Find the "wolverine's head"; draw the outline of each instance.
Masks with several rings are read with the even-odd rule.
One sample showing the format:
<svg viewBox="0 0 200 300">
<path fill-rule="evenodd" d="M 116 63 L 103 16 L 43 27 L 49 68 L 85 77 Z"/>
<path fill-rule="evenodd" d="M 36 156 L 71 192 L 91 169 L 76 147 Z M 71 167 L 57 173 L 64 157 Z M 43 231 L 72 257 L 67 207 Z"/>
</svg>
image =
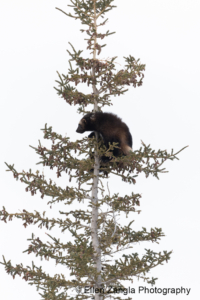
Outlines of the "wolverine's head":
<svg viewBox="0 0 200 300">
<path fill-rule="evenodd" d="M 89 113 L 83 117 L 80 121 L 78 125 L 78 127 L 76 131 L 76 132 L 80 133 L 84 133 L 86 131 L 90 131 L 94 130 L 94 128 L 95 114 L 93 113 Z"/>
</svg>

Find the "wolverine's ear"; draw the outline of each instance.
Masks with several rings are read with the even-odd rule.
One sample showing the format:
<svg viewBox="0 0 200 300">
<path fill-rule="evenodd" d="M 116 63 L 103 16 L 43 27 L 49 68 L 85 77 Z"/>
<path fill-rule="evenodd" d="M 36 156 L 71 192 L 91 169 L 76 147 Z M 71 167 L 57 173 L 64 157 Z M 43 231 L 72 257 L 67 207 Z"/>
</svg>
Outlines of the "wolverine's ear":
<svg viewBox="0 0 200 300">
<path fill-rule="evenodd" d="M 85 119 L 81 119 L 83 120 L 81 121 L 86 123 L 86 120 Z"/>
<path fill-rule="evenodd" d="M 95 114 L 91 114 L 90 119 L 92 120 L 90 121 L 95 121 Z"/>
</svg>

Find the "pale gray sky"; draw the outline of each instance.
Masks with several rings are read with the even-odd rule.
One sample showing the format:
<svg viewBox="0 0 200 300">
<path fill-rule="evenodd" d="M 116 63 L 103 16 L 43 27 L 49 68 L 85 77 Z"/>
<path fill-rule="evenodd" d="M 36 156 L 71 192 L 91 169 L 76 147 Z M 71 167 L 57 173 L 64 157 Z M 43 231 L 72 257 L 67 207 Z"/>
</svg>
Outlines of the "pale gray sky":
<svg viewBox="0 0 200 300">
<path fill-rule="evenodd" d="M 166 235 L 158 245 L 148 243 L 135 246 L 133 250 L 142 253 L 145 247 L 156 251 L 173 250 L 172 259 L 166 264 L 153 269 L 149 275 L 158 278 L 156 287 L 177 288 L 191 288 L 189 300 L 197 299 L 199 295 L 199 254 L 200 250 L 199 195 L 199 171 L 200 167 L 199 150 L 199 107 L 200 93 L 199 89 L 200 43 L 200 2 L 196 0 L 115 0 L 116 8 L 108 14 L 109 21 L 102 31 L 108 30 L 117 32 L 105 40 L 107 47 L 102 49 L 101 60 L 117 55 L 117 68 L 121 69 L 124 63 L 123 56 L 132 55 L 146 65 L 145 77 L 143 86 L 135 89 L 131 87 L 128 93 L 121 97 L 113 99 L 113 106 L 107 109 L 119 115 L 128 125 L 132 134 L 134 150 L 140 147 L 142 140 L 157 150 L 164 149 L 177 151 L 188 144 L 190 146 L 179 155 L 180 160 L 165 163 L 169 173 L 160 175 L 160 179 L 139 177 L 134 187 L 111 179 L 110 184 L 111 193 L 118 192 L 125 193 L 142 193 L 141 214 L 134 217 L 135 221 L 133 225 L 136 230 L 142 228 L 161 227 Z M 77 108 L 71 107 L 58 97 L 53 87 L 58 78 L 56 72 L 67 73 L 69 56 L 65 49 L 70 49 L 68 42 L 72 43 L 77 50 L 85 50 L 85 35 L 80 33 L 81 24 L 56 10 L 55 6 L 67 11 L 68 0 L 36 0 L 32 1 L 18 0 L 1 0 L 0 21 L 0 38 L 1 42 L 0 69 L 1 95 L 0 110 L 1 132 L 1 159 L 0 163 L 1 191 L 0 208 L 4 205 L 9 212 L 16 212 L 25 209 L 42 211 L 47 210 L 51 217 L 57 215 L 58 208 L 54 206 L 50 212 L 46 205 L 48 198 L 41 199 L 39 195 L 32 197 L 25 190 L 25 185 L 15 181 L 10 173 L 6 172 L 5 162 L 15 164 L 16 170 L 37 170 L 39 158 L 29 145 L 37 146 L 39 138 L 45 146 L 41 130 L 45 123 L 52 126 L 55 131 L 63 135 L 67 134 L 73 142 L 81 136 L 75 132 L 80 116 L 76 112 Z M 42 262 L 33 256 L 21 253 L 29 246 L 26 239 L 30 238 L 32 232 L 45 239 L 45 232 L 34 227 L 24 229 L 19 219 L 7 224 L 0 222 L 0 258 L 3 254 L 15 264 L 31 265 L 32 260 L 41 265 L 51 274 L 62 272 L 67 274 L 65 269 L 57 267 L 51 262 Z M 13 279 L 7 275 L 2 265 L 0 265 L 0 282 L 1 298 L 5 300 L 20 299 L 40 300 L 40 297 L 35 287 L 30 286 L 20 278 Z M 155 295 L 137 294 L 139 299 L 155 299 Z M 134 281 L 134 287 L 145 283 Z M 174 299 L 175 295 L 168 295 L 167 300 Z M 53 230 L 52 235 L 59 234 L 59 230 Z M 53 174 L 44 169 L 45 175 Z M 65 178 L 61 178 L 61 184 L 65 184 Z M 179 299 L 185 299 L 186 295 L 182 294 Z M 88 52 L 84 51 L 83 55 L 87 58 Z M 60 235 L 63 240 L 67 239 L 65 235 Z"/>
</svg>

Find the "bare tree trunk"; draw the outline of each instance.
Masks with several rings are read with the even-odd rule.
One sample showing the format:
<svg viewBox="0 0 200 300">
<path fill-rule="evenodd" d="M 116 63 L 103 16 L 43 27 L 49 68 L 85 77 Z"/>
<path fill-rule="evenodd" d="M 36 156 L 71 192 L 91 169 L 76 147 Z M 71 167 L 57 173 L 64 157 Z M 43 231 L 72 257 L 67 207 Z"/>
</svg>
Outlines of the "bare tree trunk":
<svg viewBox="0 0 200 300">
<path fill-rule="evenodd" d="M 92 242 L 95 253 L 95 255 L 96 269 L 99 274 L 97 278 L 96 284 L 95 288 L 101 288 L 102 281 L 100 273 L 101 271 L 101 253 L 98 236 L 98 228 L 97 224 L 98 218 L 98 206 L 97 208 L 98 200 L 98 189 L 99 171 L 100 163 L 99 156 L 97 150 L 98 149 L 95 149 L 94 156 L 94 175 L 92 189 L 92 200 L 93 204 L 92 211 L 91 232 L 92 236 Z M 97 30 L 96 23 L 97 20 L 96 15 L 96 0 L 94 0 L 94 27 L 95 31 L 94 36 L 94 41 L 93 58 L 95 61 L 96 57 L 96 28 Z M 93 91 L 94 95 L 98 95 L 99 93 L 93 81 Z M 98 111 L 98 104 L 95 98 L 94 105 L 94 111 Z M 102 297 L 101 297 L 99 293 L 95 294 L 95 300 L 101 300 Z M 92 72 L 93 80 L 95 77 L 95 68 L 93 65 Z M 98 134 L 99 133 L 95 132 L 96 139 L 98 142 Z"/>
</svg>

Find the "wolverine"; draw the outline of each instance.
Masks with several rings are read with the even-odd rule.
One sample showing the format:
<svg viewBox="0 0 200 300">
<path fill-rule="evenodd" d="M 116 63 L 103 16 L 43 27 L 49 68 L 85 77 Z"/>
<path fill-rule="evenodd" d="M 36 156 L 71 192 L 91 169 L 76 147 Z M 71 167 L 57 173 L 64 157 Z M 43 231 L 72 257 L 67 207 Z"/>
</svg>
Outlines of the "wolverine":
<svg viewBox="0 0 200 300">
<path fill-rule="evenodd" d="M 89 136 L 90 138 L 94 136 L 94 131 L 100 134 L 106 147 L 109 148 L 109 143 L 118 143 L 118 148 L 114 148 L 113 153 L 115 157 L 123 155 L 128 155 L 132 150 L 132 137 L 128 127 L 118 116 L 111 113 L 96 112 L 94 113 L 89 113 L 84 116 L 80 121 L 76 132 L 80 133 L 84 133 L 86 131 L 93 131 Z"/>
</svg>

